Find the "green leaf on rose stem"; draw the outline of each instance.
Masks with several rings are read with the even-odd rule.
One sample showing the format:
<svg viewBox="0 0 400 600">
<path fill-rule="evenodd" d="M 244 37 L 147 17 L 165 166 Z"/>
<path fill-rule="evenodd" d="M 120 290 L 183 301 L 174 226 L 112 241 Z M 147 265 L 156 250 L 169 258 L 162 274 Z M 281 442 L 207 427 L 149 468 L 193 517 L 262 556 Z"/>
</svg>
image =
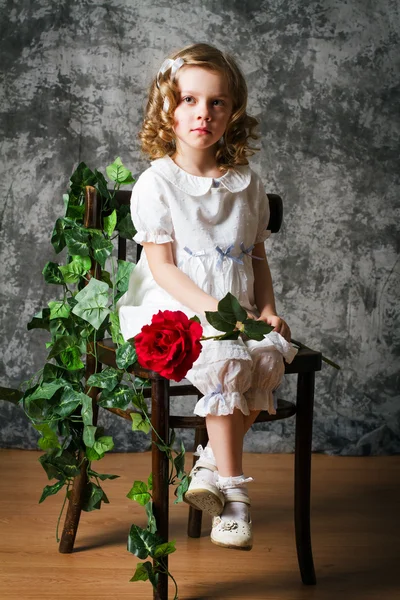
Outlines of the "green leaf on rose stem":
<svg viewBox="0 0 400 600">
<path fill-rule="evenodd" d="M 224 319 L 220 316 L 219 312 L 205 311 L 205 315 L 207 320 L 213 327 L 219 331 L 227 332 L 230 333 L 234 330 L 236 323 L 229 322 Z"/>
<path fill-rule="evenodd" d="M 175 496 L 176 494 L 177 498 L 174 502 L 174 505 L 183 501 L 183 497 L 186 492 L 188 489 L 190 483 L 190 479 L 189 477 L 185 475 L 180 482 L 176 487 L 175 492 Z"/>
<path fill-rule="evenodd" d="M 63 280 L 59 270 L 59 264 L 52 262 L 47 262 L 42 272 L 44 279 L 46 283 L 60 285 L 58 284 L 63 284 Z"/>
<path fill-rule="evenodd" d="M 154 558 L 158 558 L 169 555 L 170 554 L 176 551 L 176 547 L 175 546 L 176 542 L 175 540 L 171 540 L 171 541 L 161 544 L 160 545 L 156 547 L 154 554 Z"/>
<path fill-rule="evenodd" d="M 126 497 L 134 501 L 138 502 L 141 506 L 145 506 L 151 500 L 151 496 L 148 491 L 147 485 L 141 481 L 135 481 L 131 489 L 128 493 Z"/>
<path fill-rule="evenodd" d="M 146 559 L 149 555 L 152 556 L 157 546 L 163 543 L 163 541 L 157 534 L 151 533 L 145 529 L 143 529 L 138 526 L 133 524 L 130 529 L 127 546 L 128 551 L 132 553 L 140 559 Z"/>
<path fill-rule="evenodd" d="M 138 431 L 138 430 L 142 431 L 146 434 L 148 434 L 150 430 L 151 427 L 149 423 L 146 419 L 145 420 L 141 414 L 141 413 L 132 412 L 130 414 L 132 421 L 132 430 L 134 431 Z"/>
<path fill-rule="evenodd" d="M 116 286 L 119 291 L 125 293 L 128 289 L 130 276 L 135 267 L 133 263 L 119 259 L 118 261 L 118 265 L 116 277 Z"/>
<path fill-rule="evenodd" d="M 84 426 L 83 435 L 83 440 L 86 446 L 90 448 L 94 447 L 95 439 L 95 434 L 97 427 L 92 425 L 86 425 Z"/>
<path fill-rule="evenodd" d="M 153 512 L 153 502 L 149 501 L 145 506 L 146 515 L 148 520 L 146 529 L 151 533 L 156 533 L 157 531 L 157 526 L 155 518 Z"/>
<path fill-rule="evenodd" d="M 116 228 L 119 233 L 119 236 L 122 238 L 131 240 L 136 234 L 136 230 L 133 224 L 131 216 L 129 212 L 122 217 L 118 220 Z"/>
<path fill-rule="evenodd" d="M 91 260 L 89 256 L 81 256 L 77 255 L 72 257 L 74 259 L 65 266 L 60 266 L 59 269 L 62 274 L 65 283 L 77 283 L 89 270 L 91 266 Z"/>
<path fill-rule="evenodd" d="M 237 340 L 239 337 L 241 332 L 239 330 L 235 330 L 237 331 L 229 332 L 220 337 L 219 340 Z"/>
<path fill-rule="evenodd" d="M 115 228 L 117 221 L 117 211 L 114 209 L 112 213 L 108 216 L 104 218 L 104 225 L 103 229 L 107 234 L 110 238 Z"/>
<path fill-rule="evenodd" d="M 71 308 L 69 304 L 62 301 L 49 301 L 48 305 L 50 309 L 50 320 L 57 318 L 68 318 L 71 311 Z"/>
<path fill-rule="evenodd" d="M 195 315 L 188 320 L 193 321 L 198 323 L 201 323 L 200 318 L 196 315 Z"/>
<path fill-rule="evenodd" d="M 49 331 L 49 327 L 50 309 L 45 308 L 32 317 L 31 321 L 27 325 L 27 329 L 30 330 L 37 328 L 45 329 L 45 330 Z"/>
<path fill-rule="evenodd" d="M 113 288 L 113 284 L 111 280 L 111 276 L 109 272 L 105 270 L 102 270 L 101 273 L 101 281 L 104 281 L 109 287 L 111 289 Z"/>
<path fill-rule="evenodd" d="M 53 429 L 46 423 L 40 425 L 34 425 L 34 428 L 43 436 L 38 440 L 38 444 L 41 449 L 44 450 L 55 448 L 61 448 L 57 435 Z"/>
<path fill-rule="evenodd" d="M 88 385 L 111 391 L 114 389 L 119 382 L 122 374 L 116 369 L 112 367 L 106 367 L 103 371 L 93 374 L 88 378 L 87 383 Z"/>
<path fill-rule="evenodd" d="M 110 256 L 113 250 L 113 245 L 111 241 L 106 239 L 101 232 L 95 232 L 92 233 L 91 243 L 93 251 L 93 255 L 96 262 L 98 262 L 101 266 L 103 270 L 107 259 Z"/>
<path fill-rule="evenodd" d="M 42 503 L 48 496 L 56 494 L 63 487 L 67 480 L 63 479 L 50 486 L 45 486 L 43 490 L 42 494 L 40 498 L 39 503 Z"/>
<path fill-rule="evenodd" d="M 116 182 L 120 184 L 126 184 L 135 183 L 131 173 L 123 164 L 120 158 L 121 157 L 117 157 L 112 164 L 106 167 L 106 172 L 109 179 Z"/>
<path fill-rule="evenodd" d="M 120 476 L 112 474 L 101 474 L 92 470 L 93 469 L 88 469 L 88 475 L 95 477 L 96 477 L 102 481 L 107 480 L 112 480 L 120 477 Z"/>
<path fill-rule="evenodd" d="M 244 333 L 251 339 L 260 341 L 275 328 L 262 321 L 247 319 L 244 323 Z"/>
<path fill-rule="evenodd" d="M 111 391 L 107 390 L 103 391 L 99 400 L 98 401 L 99 406 L 106 408 L 119 408 L 125 410 L 134 399 L 136 394 L 133 389 L 123 384 L 119 384 Z"/>
<path fill-rule="evenodd" d="M 228 292 L 226 296 L 219 301 L 218 306 L 218 312 L 225 321 L 230 322 L 236 324 L 237 321 L 242 322 L 247 319 L 247 311 L 243 308 L 241 306 L 236 298 L 232 294 Z"/>
<path fill-rule="evenodd" d="M 103 322 L 106 317 L 111 311 L 106 307 L 108 303 L 108 285 L 94 278 L 91 278 L 88 285 L 83 288 L 75 297 L 77 302 L 72 311 L 75 314 L 88 322 L 97 330 Z"/>
<path fill-rule="evenodd" d="M 70 255 L 88 256 L 90 251 L 89 242 L 89 232 L 85 228 L 81 227 L 76 227 L 72 229 L 65 230 L 65 238 L 67 247 Z"/>
<path fill-rule="evenodd" d="M 126 369 L 137 361 L 137 356 L 136 351 L 130 342 L 126 342 L 116 350 L 116 362 L 117 366 L 121 369 Z"/>
<path fill-rule="evenodd" d="M 114 448 L 114 444 L 112 436 L 102 436 L 95 440 L 93 447 L 93 449 L 99 454 L 103 454 L 107 452 L 112 450 Z"/>
</svg>

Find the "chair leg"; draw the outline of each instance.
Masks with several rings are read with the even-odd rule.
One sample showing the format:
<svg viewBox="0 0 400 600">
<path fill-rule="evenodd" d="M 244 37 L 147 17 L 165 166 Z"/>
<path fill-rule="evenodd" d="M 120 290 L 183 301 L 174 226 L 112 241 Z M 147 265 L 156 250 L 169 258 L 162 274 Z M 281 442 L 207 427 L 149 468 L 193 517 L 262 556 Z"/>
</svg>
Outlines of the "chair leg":
<svg viewBox="0 0 400 600">
<path fill-rule="evenodd" d="M 189 508 L 188 527 L 187 532 L 189 537 L 195 538 L 199 538 L 201 536 L 202 516 L 202 511 L 198 510 L 191 506 Z M 194 447 L 196 451 L 198 445 L 201 444 L 204 448 L 208 441 L 208 437 L 207 428 L 197 427 L 195 431 L 195 442 Z M 197 459 L 194 455 L 193 460 L 193 467 Z"/>
<path fill-rule="evenodd" d="M 164 542 L 168 542 L 168 529 L 169 507 L 168 503 L 169 491 L 168 478 L 169 480 L 169 462 L 166 454 L 162 451 L 153 443 L 152 448 L 153 502 L 153 512 L 155 517 L 157 528 L 157 532 Z M 152 424 L 155 430 L 162 440 L 168 442 L 169 438 L 169 381 L 165 379 L 152 380 Z M 159 573 L 157 589 L 153 593 L 154 600 L 168 600 L 168 575 L 164 573 Z M 152 442 L 161 442 L 153 430 L 152 437 Z M 166 568 L 168 568 L 168 555 L 164 559 Z"/>
<path fill-rule="evenodd" d="M 302 582 L 307 585 L 316 585 L 316 580 L 312 551 L 310 527 L 310 497 L 311 475 L 311 453 L 314 395 L 315 372 L 298 374 L 297 389 L 297 402 L 295 444 L 295 529 L 297 553 Z"/>
<path fill-rule="evenodd" d="M 59 546 L 59 553 L 72 553 L 79 523 L 82 507 L 85 488 L 88 481 L 87 472 L 87 462 L 84 449 L 79 451 L 78 458 L 78 464 L 80 464 L 80 474 L 74 478 L 66 516 Z M 93 420 L 93 425 L 97 424 L 99 406 L 95 400 L 100 389 L 91 387 L 90 391 L 85 390 L 88 395 L 92 398 Z M 102 365 L 96 361 L 92 355 L 87 355 L 86 380 L 93 372 L 100 372 Z"/>
</svg>

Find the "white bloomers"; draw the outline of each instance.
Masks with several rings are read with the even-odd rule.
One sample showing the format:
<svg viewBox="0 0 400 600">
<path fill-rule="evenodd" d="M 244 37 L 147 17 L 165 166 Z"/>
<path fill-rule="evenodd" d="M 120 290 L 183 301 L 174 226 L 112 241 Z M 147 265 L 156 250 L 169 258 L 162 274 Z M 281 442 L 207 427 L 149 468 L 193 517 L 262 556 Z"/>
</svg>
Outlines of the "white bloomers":
<svg viewBox="0 0 400 600">
<path fill-rule="evenodd" d="M 284 355 L 288 363 L 292 361 L 297 351 L 282 338 L 278 333 L 273 332 L 260 341 L 239 339 L 235 340 L 207 340 L 202 342 L 202 352 L 185 377 L 204 395 L 195 406 L 194 413 L 200 416 L 212 415 L 221 416 L 231 414 L 237 408 L 245 415 L 249 415 L 252 410 L 266 410 L 271 414 L 276 414 L 276 407 L 272 393 L 281 383 L 284 373 Z"/>
</svg>

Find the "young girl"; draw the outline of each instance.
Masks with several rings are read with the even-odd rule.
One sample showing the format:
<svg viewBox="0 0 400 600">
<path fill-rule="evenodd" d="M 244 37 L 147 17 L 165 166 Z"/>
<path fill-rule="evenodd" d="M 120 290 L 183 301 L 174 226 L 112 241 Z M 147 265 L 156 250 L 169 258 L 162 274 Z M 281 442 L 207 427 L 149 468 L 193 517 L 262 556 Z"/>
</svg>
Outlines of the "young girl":
<svg viewBox="0 0 400 600">
<path fill-rule="evenodd" d="M 231 291 L 252 318 L 261 319 L 275 328 L 260 342 L 243 338 L 221 341 L 209 340 L 202 342 L 202 352 L 186 376 L 204 395 L 195 406 L 195 414 L 205 417 L 209 440 L 207 448 L 197 447 L 199 459 L 191 472 L 191 484 L 184 498 L 188 503 L 213 515 L 211 540 L 220 546 L 248 550 L 252 548 L 252 525 L 249 508 L 250 502 L 246 484 L 253 478 L 244 476 L 242 466 L 243 438 L 261 410 L 275 411 L 272 393 L 280 384 L 284 371 L 283 357 L 290 363 L 297 352 L 290 343 L 290 329 L 284 320 L 277 315 L 270 273 L 263 243 L 268 238 L 269 204 L 261 180 L 248 165 L 247 157 L 255 152 L 247 142 L 258 137 L 252 132 L 258 122 L 246 113 L 247 87 L 240 69 L 230 56 L 207 44 L 195 44 L 177 52 L 164 62 L 151 86 L 143 127 L 140 136 L 143 151 L 152 159 L 151 165 L 138 179 L 132 192 L 131 211 L 137 233 L 133 240 L 143 245 L 144 252 L 132 274 L 128 291 L 118 304 L 121 328 L 125 340 L 134 337 L 158 310 L 181 310 L 189 316 L 199 315 L 206 336 L 220 334 L 206 320 L 204 311 L 216 311 L 219 300 Z"/>
</svg>

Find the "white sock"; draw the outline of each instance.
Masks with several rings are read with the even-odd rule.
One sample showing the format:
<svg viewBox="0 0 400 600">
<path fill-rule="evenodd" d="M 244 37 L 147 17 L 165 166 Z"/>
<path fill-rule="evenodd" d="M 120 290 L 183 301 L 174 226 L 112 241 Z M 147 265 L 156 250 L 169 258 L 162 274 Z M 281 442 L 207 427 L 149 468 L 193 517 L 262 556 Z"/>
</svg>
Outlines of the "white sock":
<svg viewBox="0 0 400 600">
<path fill-rule="evenodd" d="M 245 495 L 248 499 L 248 489 L 246 485 L 237 485 L 245 480 L 250 482 L 252 478 L 244 478 L 244 475 L 233 477 L 218 477 L 218 481 L 221 486 L 230 485 L 230 487 L 224 488 L 223 491 L 225 498 L 225 505 L 222 514 L 220 515 L 223 520 L 241 520 L 248 521 L 249 506 L 245 502 L 237 501 L 230 501 L 229 498 L 233 496 L 238 492 Z"/>
</svg>

